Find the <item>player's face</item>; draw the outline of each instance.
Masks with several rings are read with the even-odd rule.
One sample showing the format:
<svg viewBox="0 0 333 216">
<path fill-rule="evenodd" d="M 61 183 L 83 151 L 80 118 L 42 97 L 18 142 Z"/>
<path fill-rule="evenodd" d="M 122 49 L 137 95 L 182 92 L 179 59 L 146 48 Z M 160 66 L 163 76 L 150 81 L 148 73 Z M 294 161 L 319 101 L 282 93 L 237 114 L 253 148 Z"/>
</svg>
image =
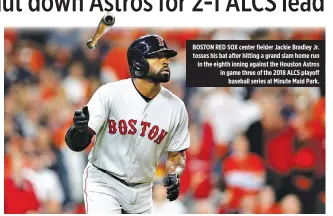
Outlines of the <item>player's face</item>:
<svg viewBox="0 0 333 216">
<path fill-rule="evenodd" d="M 162 53 L 150 58 L 147 59 L 147 60 L 149 64 L 149 71 L 147 77 L 150 80 L 157 83 L 164 83 L 169 81 L 170 79 L 170 74 L 169 61 L 167 57 L 163 54 Z"/>
</svg>

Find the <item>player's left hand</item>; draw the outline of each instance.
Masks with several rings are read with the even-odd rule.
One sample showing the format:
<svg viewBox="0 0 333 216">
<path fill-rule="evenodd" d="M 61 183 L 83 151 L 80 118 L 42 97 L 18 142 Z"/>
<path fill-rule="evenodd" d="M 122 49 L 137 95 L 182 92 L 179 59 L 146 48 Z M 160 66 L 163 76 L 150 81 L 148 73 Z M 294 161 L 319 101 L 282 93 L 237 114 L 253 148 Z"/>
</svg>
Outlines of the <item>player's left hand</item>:
<svg viewBox="0 0 333 216">
<path fill-rule="evenodd" d="M 176 174 L 169 174 L 165 179 L 164 177 L 163 184 L 166 188 L 167 186 L 167 198 L 169 201 L 173 201 L 177 199 L 179 195 L 180 187 L 180 181 Z"/>
</svg>

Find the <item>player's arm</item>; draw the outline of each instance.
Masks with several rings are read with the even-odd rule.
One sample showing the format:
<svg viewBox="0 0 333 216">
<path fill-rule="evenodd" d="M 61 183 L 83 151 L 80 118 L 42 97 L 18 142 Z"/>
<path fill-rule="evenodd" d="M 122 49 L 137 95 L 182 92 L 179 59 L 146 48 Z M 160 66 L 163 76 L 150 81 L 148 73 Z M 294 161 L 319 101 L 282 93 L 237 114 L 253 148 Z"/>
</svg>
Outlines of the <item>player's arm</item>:
<svg viewBox="0 0 333 216">
<path fill-rule="evenodd" d="M 88 126 L 89 118 L 89 111 L 87 106 L 86 106 L 81 110 L 76 110 L 74 114 L 74 118 L 73 119 L 74 123 L 68 130 L 65 137 L 65 141 L 67 145 L 71 150 L 76 152 L 83 151 L 91 142 L 91 138 L 93 137 L 94 133 L 90 130 Z"/>
<path fill-rule="evenodd" d="M 98 132 L 103 124 L 104 124 L 108 117 L 108 99 L 107 95 L 108 93 L 105 86 L 101 86 L 94 94 L 86 106 L 81 110 L 76 110 L 73 119 L 73 124 L 68 130 L 66 134 L 65 139 L 67 146 L 72 150 L 77 152 L 82 151 L 88 147 L 91 142 L 92 137 Z"/>
<path fill-rule="evenodd" d="M 166 164 L 166 168 L 167 176 L 164 180 L 163 183 L 167 188 L 167 198 L 171 201 L 175 200 L 178 198 L 180 189 L 180 181 L 179 179 L 183 172 L 185 168 L 186 161 L 186 157 L 185 150 L 181 150 L 183 151 L 172 152 L 168 152 L 168 154 Z"/>
<path fill-rule="evenodd" d="M 171 201 L 178 199 L 180 188 L 180 177 L 185 169 L 186 161 L 186 157 L 185 150 L 189 147 L 190 143 L 190 137 L 188 127 L 188 115 L 184 103 L 183 105 L 180 114 L 179 122 L 168 147 L 168 157 L 166 162 L 166 166 L 167 176 L 163 182 L 167 189 L 167 198 Z"/>
<path fill-rule="evenodd" d="M 179 177 L 181 176 L 185 168 L 186 162 L 186 155 L 185 150 L 181 150 L 183 151 L 173 152 L 168 152 L 168 154 L 166 164 L 166 171 L 168 175 L 171 174 L 175 174 Z"/>
</svg>

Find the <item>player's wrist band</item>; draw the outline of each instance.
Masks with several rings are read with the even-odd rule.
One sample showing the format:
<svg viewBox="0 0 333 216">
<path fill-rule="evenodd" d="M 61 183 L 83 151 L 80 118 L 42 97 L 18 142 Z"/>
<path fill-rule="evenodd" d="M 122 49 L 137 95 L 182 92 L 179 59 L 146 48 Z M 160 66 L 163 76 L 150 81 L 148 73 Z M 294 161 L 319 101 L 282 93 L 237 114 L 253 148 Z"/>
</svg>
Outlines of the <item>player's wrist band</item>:
<svg viewBox="0 0 333 216">
<path fill-rule="evenodd" d="M 179 174 L 175 173 L 169 173 L 168 176 L 174 176 L 179 179 L 180 175 L 179 177 Z"/>
<path fill-rule="evenodd" d="M 89 127 L 88 128 L 89 132 L 90 131 L 92 135 L 96 135 L 96 132 L 92 129 Z"/>
</svg>

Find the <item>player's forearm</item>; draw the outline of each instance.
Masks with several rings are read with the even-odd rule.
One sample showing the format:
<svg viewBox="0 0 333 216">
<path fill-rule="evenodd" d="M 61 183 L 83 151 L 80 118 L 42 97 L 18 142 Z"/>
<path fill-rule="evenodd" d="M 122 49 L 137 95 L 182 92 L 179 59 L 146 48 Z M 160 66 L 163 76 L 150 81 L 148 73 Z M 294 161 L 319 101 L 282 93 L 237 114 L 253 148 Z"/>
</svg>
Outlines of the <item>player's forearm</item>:
<svg viewBox="0 0 333 216">
<path fill-rule="evenodd" d="M 169 152 L 168 154 L 168 158 L 166 162 L 166 170 L 167 174 L 174 173 L 175 173 L 179 176 L 182 175 L 183 172 L 185 168 L 186 162 L 186 156 L 185 151 L 181 152 Z"/>
<path fill-rule="evenodd" d="M 79 132 L 79 131 L 75 129 L 74 125 L 72 125 L 68 130 L 65 137 L 65 141 L 68 147 L 73 151 L 78 152 L 82 151 L 88 147 L 91 142 L 91 139 L 93 135 L 89 130 L 87 130 L 84 132 Z"/>
</svg>

